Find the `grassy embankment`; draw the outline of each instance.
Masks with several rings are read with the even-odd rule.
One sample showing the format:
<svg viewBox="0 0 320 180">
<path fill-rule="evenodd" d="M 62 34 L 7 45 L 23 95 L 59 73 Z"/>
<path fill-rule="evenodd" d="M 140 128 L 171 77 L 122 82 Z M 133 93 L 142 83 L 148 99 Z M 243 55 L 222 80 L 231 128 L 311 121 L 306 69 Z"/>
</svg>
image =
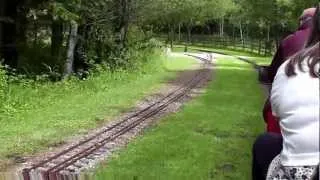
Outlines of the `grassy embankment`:
<svg viewBox="0 0 320 180">
<path fill-rule="evenodd" d="M 175 76 L 175 70 L 182 70 L 190 67 L 196 62 L 190 58 L 165 58 L 155 54 L 153 61 L 143 67 L 139 71 L 131 72 L 124 71 L 112 73 L 104 72 L 99 75 L 84 81 L 74 80 L 56 83 L 33 83 L 25 82 L 10 84 L 6 96 L 9 103 L 5 111 L 0 111 L 0 142 L 1 146 L 0 151 L 0 169 L 15 160 L 19 161 L 20 157 L 24 155 L 46 150 L 50 147 L 58 145 L 63 142 L 66 137 L 83 133 L 89 129 L 94 128 L 111 119 L 120 113 L 133 106 L 137 101 L 162 85 L 166 80 Z"/>
</svg>

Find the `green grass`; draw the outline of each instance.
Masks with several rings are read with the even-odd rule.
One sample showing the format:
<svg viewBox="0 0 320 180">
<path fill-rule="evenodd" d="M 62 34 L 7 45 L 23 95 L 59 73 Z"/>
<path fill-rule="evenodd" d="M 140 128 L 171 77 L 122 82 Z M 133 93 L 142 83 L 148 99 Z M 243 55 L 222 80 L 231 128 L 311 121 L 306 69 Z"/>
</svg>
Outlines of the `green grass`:
<svg viewBox="0 0 320 180">
<path fill-rule="evenodd" d="M 193 58 L 189 57 L 185 57 L 175 56 L 177 57 L 172 57 L 172 58 L 166 61 L 165 62 L 165 66 L 168 71 L 175 71 L 180 70 L 193 69 L 195 67 L 194 65 L 198 64 Z"/>
<path fill-rule="evenodd" d="M 155 89 L 160 87 L 166 80 L 175 76 L 175 71 L 181 70 L 192 66 L 196 62 L 190 58 L 159 58 L 159 56 L 153 56 L 154 60 L 140 71 L 136 72 L 129 72 L 103 73 L 99 76 L 93 77 L 85 81 L 72 80 L 59 83 L 49 83 L 35 84 L 29 83 L 11 84 L 8 96 L 8 100 L 13 108 L 8 108 L 6 113 L 0 113 L 0 142 L 1 146 L 0 151 L 0 168 L 9 162 L 9 160 L 24 155 L 40 151 L 59 144 L 68 136 L 83 133 L 111 119 L 122 112 L 133 106 L 137 100 L 150 93 Z"/>
<path fill-rule="evenodd" d="M 214 53 L 219 53 L 226 54 L 234 56 L 245 56 L 249 59 L 255 61 L 257 64 L 262 65 L 269 65 L 272 59 L 272 57 L 268 56 L 260 56 L 256 54 L 253 54 L 249 52 L 242 51 L 228 50 L 224 49 L 212 48 L 200 46 L 191 45 L 193 46 L 189 46 L 188 51 L 189 52 L 201 52 L 200 49 L 202 50 L 216 52 Z M 184 46 L 180 45 L 176 45 L 175 47 L 174 45 L 173 51 L 179 52 L 183 52 L 184 50 Z"/>
<path fill-rule="evenodd" d="M 146 130 L 145 135 L 136 139 L 128 145 L 127 149 L 122 150 L 114 156 L 110 163 L 103 165 L 97 170 L 96 179 L 108 179 L 127 180 L 131 179 L 144 180 L 206 180 L 210 179 L 219 180 L 231 179 L 238 180 L 246 180 L 250 179 L 251 157 L 251 146 L 256 136 L 263 131 L 264 122 L 261 118 L 261 110 L 263 103 L 263 95 L 262 91 L 257 83 L 257 75 L 248 64 L 234 59 L 218 59 L 216 70 L 214 77 L 214 81 L 210 83 L 205 94 L 185 105 L 181 111 L 164 119 L 151 129 Z"/>
</svg>

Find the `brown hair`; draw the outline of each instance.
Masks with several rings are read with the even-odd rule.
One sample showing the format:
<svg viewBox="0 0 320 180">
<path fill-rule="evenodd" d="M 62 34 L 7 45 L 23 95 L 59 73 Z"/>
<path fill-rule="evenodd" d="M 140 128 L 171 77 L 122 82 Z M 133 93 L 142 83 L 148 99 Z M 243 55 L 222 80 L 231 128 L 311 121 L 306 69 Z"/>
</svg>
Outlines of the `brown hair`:
<svg viewBox="0 0 320 180">
<path fill-rule="evenodd" d="M 303 72 L 306 72 L 303 68 L 302 63 L 305 59 L 307 59 L 307 63 L 309 70 L 311 76 L 315 78 L 319 77 L 319 69 L 316 69 L 316 65 L 320 63 L 320 42 L 319 44 L 320 38 L 320 11 L 319 6 L 320 4 L 318 4 L 316 12 L 313 18 L 313 24 L 311 33 L 306 45 L 306 48 L 300 51 L 289 60 L 289 62 L 286 67 L 286 73 L 288 77 L 296 75 L 296 70 L 295 66 L 298 65 L 298 69 Z"/>
</svg>

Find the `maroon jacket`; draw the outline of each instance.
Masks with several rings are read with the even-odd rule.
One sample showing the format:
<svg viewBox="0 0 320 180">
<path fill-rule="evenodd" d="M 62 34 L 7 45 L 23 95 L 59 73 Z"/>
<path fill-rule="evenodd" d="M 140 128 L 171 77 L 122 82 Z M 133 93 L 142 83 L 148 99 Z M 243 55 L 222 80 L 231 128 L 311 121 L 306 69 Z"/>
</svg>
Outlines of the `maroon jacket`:
<svg viewBox="0 0 320 180">
<path fill-rule="evenodd" d="M 303 24 L 305 25 L 300 26 L 296 32 L 288 36 L 284 39 L 282 40 L 278 49 L 273 59 L 271 64 L 268 68 L 268 80 L 271 84 L 272 83 L 275 76 L 279 67 L 280 67 L 282 63 L 290 57 L 295 54 L 303 48 L 305 44 L 308 39 L 309 35 L 311 32 L 311 25 L 308 23 Z"/>
<path fill-rule="evenodd" d="M 269 83 L 272 83 L 279 67 L 281 66 L 281 64 L 291 56 L 295 54 L 303 48 L 311 32 L 311 27 L 310 23 L 305 23 L 307 24 L 302 25 L 296 32 L 288 36 L 283 40 L 282 40 L 278 49 L 273 59 L 271 65 L 266 69 L 268 69 L 267 78 Z M 270 103 L 270 99 L 268 98 L 264 106 L 263 112 L 263 116 L 265 121 L 267 125 L 267 132 L 281 133 L 280 128 L 278 122 L 274 116 L 273 117 Z"/>
</svg>

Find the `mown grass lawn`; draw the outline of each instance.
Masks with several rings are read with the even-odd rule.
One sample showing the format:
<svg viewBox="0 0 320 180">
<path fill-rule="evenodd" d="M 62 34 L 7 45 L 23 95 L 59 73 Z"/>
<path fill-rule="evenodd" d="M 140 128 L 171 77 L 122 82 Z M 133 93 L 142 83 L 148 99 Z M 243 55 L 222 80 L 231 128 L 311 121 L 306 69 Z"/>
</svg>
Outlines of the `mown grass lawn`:
<svg viewBox="0 0 320 180">
<path fill-rule="evenodd" d="M 15 158 L 38 151 L 45 150 L 49 147 L 60 143 L 67 137 L 71 135 L 80 134 L 109 120 L 121 112 L 133 106 L 135 102 L 162 85 L 166 80 L 175 76 L 175 70 L 182 70 L 190 67 L 197 62 L 190 58 L 181 58 L 175 57 L 167 58 L 156 56 L 153 62 L 138 72 L 129 72 L 103 73 L 97 77 L 93 77 L 85 81 L 72 80 L 61 83 L 29 84 L 27 83 L 11 84 L 8 97 L 14 108 L 5 113 L 0 113 L 0 168 Z"/>
<path fill-rule="evenodd" d="M 146 131 L 144 136 L 138 138 L 128 145 L 127 149 L 121 151 L 107 164 L 102 165 L 96 172 L 95 179 L 140 180 L 206 180 L 210 179 L 219 180 L 229 179 L 240 180 L 246 180 L 250 179 L 251 170 L 251 147 L 253 142 L 257 135 L 263 131 L 264 125 L 261 115 L 264 96 L 257 82 L 257 76 L 250 66 L 242 62 L 230 58 L 228 59 L 219 59 L 214 75 L 214 81 L 210 83 L 205 94 L 189 103 L 178 113 L 169 116 L 158 123 L 158 125 Z"/>
</svg>

